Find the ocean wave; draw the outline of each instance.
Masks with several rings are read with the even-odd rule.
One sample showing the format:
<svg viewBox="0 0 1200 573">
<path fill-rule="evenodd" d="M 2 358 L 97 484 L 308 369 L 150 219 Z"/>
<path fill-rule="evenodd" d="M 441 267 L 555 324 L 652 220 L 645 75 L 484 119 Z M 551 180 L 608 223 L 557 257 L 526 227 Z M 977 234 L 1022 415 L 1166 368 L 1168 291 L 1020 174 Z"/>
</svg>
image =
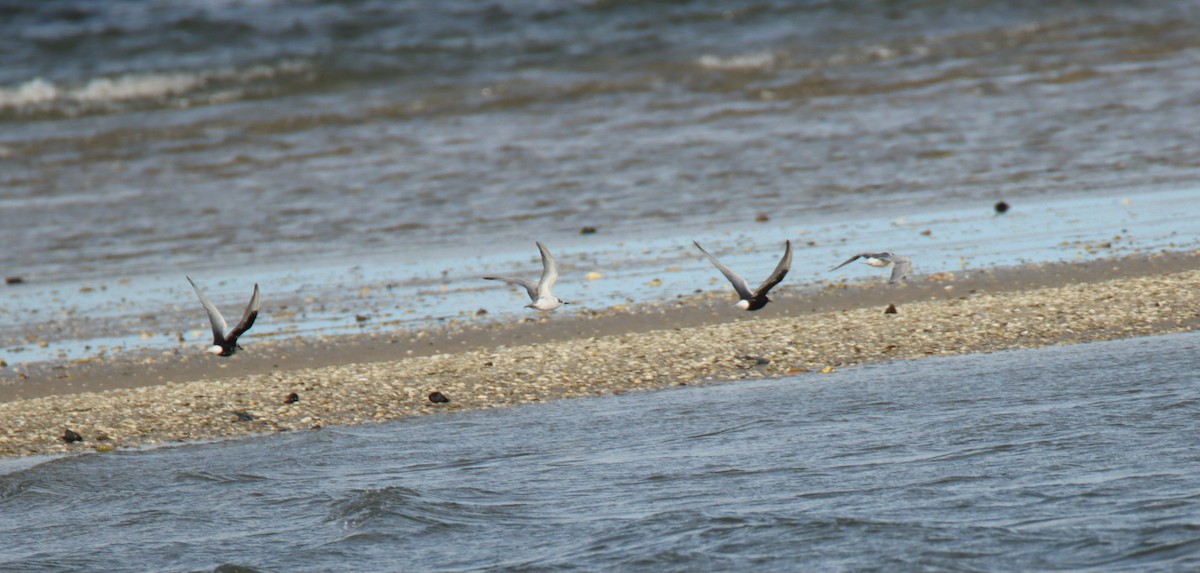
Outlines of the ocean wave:
<svg viewBox="0 0 1200 573">
<path fill-rule="evenodd" d="M 298 60 L 289 60 L 270 65 L 258 65 L 242 68 L 229 68 L 196 72 L 158 72 L 127 74 L 111 77 L 94 78 L 76 84 L 58 83 L 39 77 L 12 86 L 0 87 L 0 111 L 12 111 L 29 113 L 52 112 L 71 114 L 111 110 L 122 110 L 137 104 L 159 104 L 190 105 L 241 98 L 258 88 L 266 88 L 274 81 L 307 77 L 312 71 L 311 64 Z"/>
<path fill-rule="evenodd" d="M 776 59 L 774 53 L 763 51 L 727 57 L 721 57 L 707 54 L 700 56 L 697 60 L 697 65 L 704 69 L 716 71 L 750 71 L 769 70 L 774 67 Z"/>
</svg>

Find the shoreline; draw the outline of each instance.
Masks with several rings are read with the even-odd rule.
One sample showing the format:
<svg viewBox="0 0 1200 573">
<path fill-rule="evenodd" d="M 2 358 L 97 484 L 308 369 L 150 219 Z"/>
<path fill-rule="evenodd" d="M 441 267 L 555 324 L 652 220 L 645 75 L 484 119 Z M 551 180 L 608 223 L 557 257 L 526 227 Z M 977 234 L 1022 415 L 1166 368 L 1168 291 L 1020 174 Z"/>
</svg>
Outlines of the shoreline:
<svg viewBox="0 0 1200 573">
<path fill-rule="evenodd" d="M 733 294 L 722 289 L 675 301 L 561 317 L 542 317 L 515 322 L 256 345 L 215 367 L 209 355 L 91 363 L 19 381 L 32 395 L 0 394 L 0 457 L 119 449 L 263 433 L 385 421 L 443 410 L 476 409 L 689 384 L 700 384 L 817 372 L 869 362 L 984 352 L 1159 334 L 1200 329 L 1200 259 L 1200 252 L 1166 253 L 1076 263 L 1061 263 L 934 274 L 900 287 L 889 287 L 878 280 L 833 284 L 817 289 L 780 289 L 775 303 L 753 314 L 731 308 Z M 450 404 L 431 404 L 426 396 L 436 390 L 450 396 Z M 60 440 L 67 427 L 85 438 L 71 445 Z M 300 400 L 289 405 L 284 398 L 295 391 Z M 884 315 L 886 305 L 895 304 L 900 312 Z"/>
</svg>

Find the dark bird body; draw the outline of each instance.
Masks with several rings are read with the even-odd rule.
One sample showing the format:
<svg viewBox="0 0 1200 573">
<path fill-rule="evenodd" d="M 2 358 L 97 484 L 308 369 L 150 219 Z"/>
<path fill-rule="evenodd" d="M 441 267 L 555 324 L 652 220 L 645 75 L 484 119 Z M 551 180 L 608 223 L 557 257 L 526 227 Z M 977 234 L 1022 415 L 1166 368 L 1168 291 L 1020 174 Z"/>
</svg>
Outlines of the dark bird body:
<svg viewBox="0 0 1200 573">
<path fill-rule="evenodd" d="M 785 242 L 785 252 L 775 269 L 757 289 L 751 291 L 747 281 L 702 248 L 697 241 L 692 242 L 730 282 L 737 292 L 740 298 L 736 306 L 748 311 L 754 311 L 762 308 L 771 300 L 766 294 L 783 279 L 789 271 L 792 259 L 792 248 L 789 240 Z"/>
<path fill-rule="evenodd" d="M 251 299 L 247 306 L 241 319 L 232 329 L 227 329 L 226 321 L 217 308 L 203 293 L 190 277 L 186 277 L 193 287 L 209 318 L 213 335 L 213 344 L 206 352 L 221 356 L 231 356 L 241 349 L 237 342 L 238 338 L 252 327 L 257 317 L 259 310 L 259 287 L 255 284 Z"/>
</svg>

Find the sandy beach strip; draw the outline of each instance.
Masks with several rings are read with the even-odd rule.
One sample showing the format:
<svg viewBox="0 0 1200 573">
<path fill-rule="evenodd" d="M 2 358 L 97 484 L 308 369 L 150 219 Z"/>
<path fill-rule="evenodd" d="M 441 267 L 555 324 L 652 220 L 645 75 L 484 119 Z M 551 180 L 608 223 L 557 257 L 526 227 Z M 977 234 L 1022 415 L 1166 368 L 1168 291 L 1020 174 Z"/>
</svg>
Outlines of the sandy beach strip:
<svg viewBox="0 0 1200 573">
<path fill-rule="evenodd" d="M 271 432 L 313 430 L 333 425 L 373 423 L 440 411 L 499 407 L 573 397 L 604 395 L 672 386 L 821 372 L 861 363 L 1067 344 L 1194 330 L 1200 327 L 1200 271 L 1196 271 L 1196 253 L 1015 270 L 1015 272 L 977 271 L 966 276 L 932 275 L 905 287 L 886 287 L 877 283 L 826 286 L 806 301 L 804 292 L 788 292 L 761 313 L 745 313 L 729 307 L 728 293 L 718 291 L 687 300 L 600 316 L 599 326 L 586 327 L 587 319 L 522 323 L 476 329 L 472 336 L 405 334 L 407 348 L 380 341 L 394 359 L 380 360 L 360 343 L 353 361 L 286 369 L 274 368 L 216 378 L 212 367 L 202 380 L 181 369 L 165 381 L 145 380 L 98 392 L 77 392 L 0 402 L 0 456 L 99 451 Z M 427 397 L 436 390 L 451 398 L 449 403 L 433 404 Z M 67 427 L 84 439 L 68 444 L 62 438 Z M 885 304 L 896 304 L 897 313 L 884 313 Z"/>
</svg>

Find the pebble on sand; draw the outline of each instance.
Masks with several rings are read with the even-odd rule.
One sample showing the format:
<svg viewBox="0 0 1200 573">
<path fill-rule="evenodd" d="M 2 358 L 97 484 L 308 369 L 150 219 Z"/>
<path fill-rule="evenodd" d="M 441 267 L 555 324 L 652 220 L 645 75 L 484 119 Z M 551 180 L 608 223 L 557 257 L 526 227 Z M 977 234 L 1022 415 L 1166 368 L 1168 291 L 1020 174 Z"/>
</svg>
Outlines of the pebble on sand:
<svg viewBox="0 0 1200 573">
<path fill-rule="evenodd" d="M 741 357 L 742 359 L 754 362 L 756 366 L 764 366 L 770 364 L 771 360 L 768 358 L 761 356 L 749 355 L 745 355 Z"/>
</svg>

